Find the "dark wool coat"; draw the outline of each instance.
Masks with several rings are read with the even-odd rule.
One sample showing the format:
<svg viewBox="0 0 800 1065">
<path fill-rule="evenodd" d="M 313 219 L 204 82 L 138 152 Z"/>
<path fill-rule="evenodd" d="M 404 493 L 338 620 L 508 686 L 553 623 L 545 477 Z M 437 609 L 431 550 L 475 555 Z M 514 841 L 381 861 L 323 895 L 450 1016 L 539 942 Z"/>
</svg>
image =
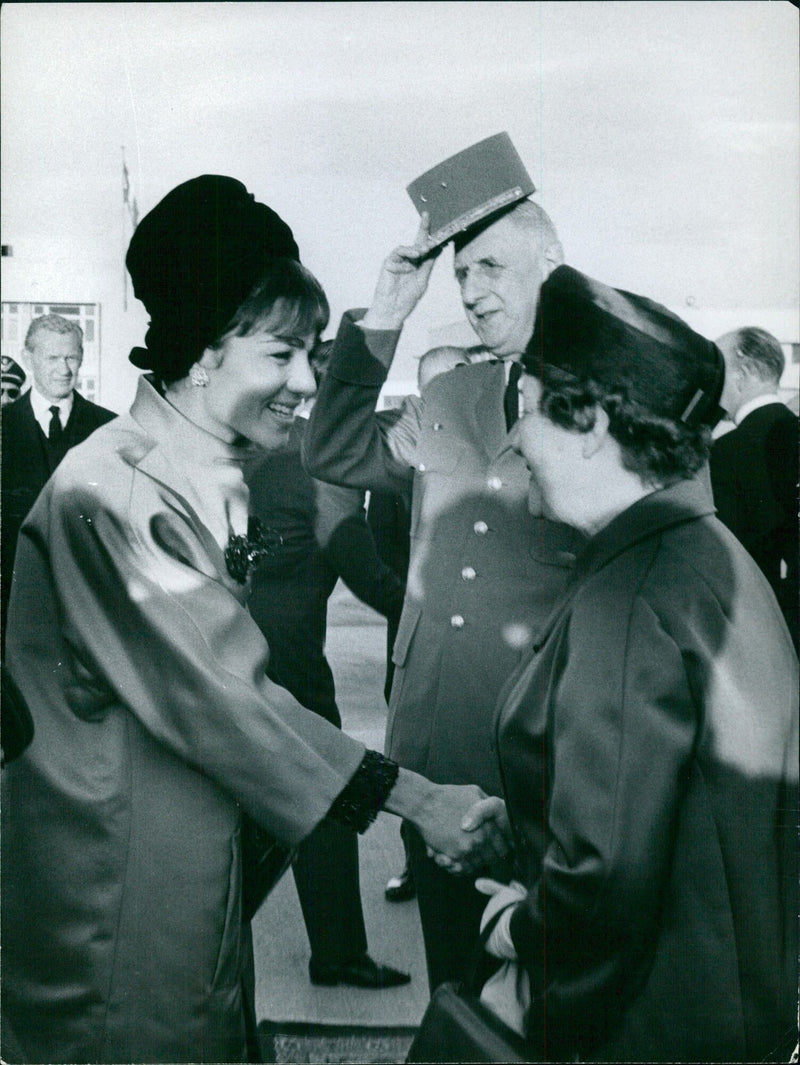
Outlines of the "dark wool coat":
<svg viewBox="0 0 800 1065">
<path fill-rule="evenodd" d="M 710 467 L 715 503 L 719 519 L 730 529 L 760 566 L 776 594 L 796 643 L 798 638 L 798 418 L 782 403 L 777 401 L 755 409 L 743 419 L 737 428 L 719 438 L 712 448 Z"/>
<path fill-rule="evenodd" d="M 637 502 L 596 536 L 578 559 L 568 593 L 505 690 L 496 722 L 505 792 L 529 897 L 513 913 L 511 931 L 518 955 L 529 969 L 533 1001 L 529 1025 L 536 1053 L 559 1060 L 672 1061 L 786 1061 L 796 1039 L 797 963 L 798 672 L 794 649 L 774 596 L 758 567 L 714 515 L 708 490 L 697 480 L 658 491 Z"/>
</svg>

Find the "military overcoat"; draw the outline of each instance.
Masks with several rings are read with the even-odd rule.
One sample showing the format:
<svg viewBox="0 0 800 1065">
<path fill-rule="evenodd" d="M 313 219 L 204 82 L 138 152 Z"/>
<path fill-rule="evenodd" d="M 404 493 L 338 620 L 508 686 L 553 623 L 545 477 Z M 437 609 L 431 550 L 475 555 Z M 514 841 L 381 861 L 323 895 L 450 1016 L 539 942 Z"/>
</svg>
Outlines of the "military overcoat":
<svg viewBox="0 0 800 1065">
<path fill-rule="evenodd" d="M 345 315 L 305 436 L 304 453 L 309 472 L 322 480 L 364 488 L 395 490 L 413 480 L 410 562 L 404 607 L 394 648 L 395 673 L 387 735 L 387 753 L 406 766 L 442 783 L 477 783 L 489 793 L 499 794 L 500 782 L 493 750 L 492 716 L 499 690 L 563 589 L 580 539 L 573 531 L 531 514 L 528 471 L 523 459 L 509 448 L 503 410 L 506 370 L 502 362 L 485 362 L 459 367 L 431 381 L 422 400 L 415 397 L 400 409 L 374 412 L 399 334 L 364 330 L 357 325 L 357 311 Z"/>
</svg>

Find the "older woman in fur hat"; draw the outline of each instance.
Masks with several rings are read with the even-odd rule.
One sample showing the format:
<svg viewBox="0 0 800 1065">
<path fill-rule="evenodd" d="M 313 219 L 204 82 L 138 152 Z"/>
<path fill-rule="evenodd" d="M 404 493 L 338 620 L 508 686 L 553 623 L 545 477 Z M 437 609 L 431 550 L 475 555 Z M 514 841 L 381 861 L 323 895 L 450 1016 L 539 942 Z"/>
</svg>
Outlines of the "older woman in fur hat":
<svg viewBox="0 0 800 1065">
<path fill-rule="evenodd" d="M 532 495 L 550 516 L 587 534 L 568 591 L 505 690 L 496 720 L 497 744 L 519 865 L 518 884 L 477 883 L 491 898 L 485 918 L 504 911 L 488 945 L 492 954 L 519 964 L 491 982 L 484 996 L 528 1034 L 533 1060 L 694 1061 L 788 1060 L 797 1035 L 797 833 L 798 681 L 795 651 L 774 596 L 755 563 L 716 517 L 703 471 L 723 380 L 721 353 L 663 307 L 561 267 L 544 284 L 533 337 L 524 360 L 524 413 L 511 438 L 531 469 Z M 518 979 L 513 1003 L 497 997 L 509 974 Z"/>
<path fill-rule="evenodd" d="M 3 774 L 3 1007 L 27 1060 L 55 1062 L 225 1062 L 256 1059 L 248 924 L 242 920 L 242 815 L 291 847 L 327 816 L 362 832 L 381 807 L 415 820 L 433 849 L 467 866 L 504 847 L 496 799 L 472 809 L 482 795 L 477 788 L 443 789 L 401 769 L 306 710 L 265 676 L 269 649 L 245 607 L 251 564 L 270 549 L 271 535 L 250 521 L 243 467 L 256 448 L 275 449 L 286 443 L 296 406 L 316 388 L 307 357 L 327 321 L 328 305 L 318 282 L 301 266 L 289 226 L 232 178 L 204 176 L 177 187 L 139 224 L 126 257 L 135 290 L 151 316 L 145 348 L 134 349 L 131 360 L 145 370 L 132 409 L 70 452 L 41 495 L 20 537 L 7 635 L 7 664 L 36 720 L 34 742 Z"/>
</svg>

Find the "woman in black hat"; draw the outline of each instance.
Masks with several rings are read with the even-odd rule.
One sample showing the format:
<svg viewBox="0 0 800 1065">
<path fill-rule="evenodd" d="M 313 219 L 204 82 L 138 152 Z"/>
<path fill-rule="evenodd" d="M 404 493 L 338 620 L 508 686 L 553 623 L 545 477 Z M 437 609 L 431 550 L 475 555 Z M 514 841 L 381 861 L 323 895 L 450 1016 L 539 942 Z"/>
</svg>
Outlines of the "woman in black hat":
<svg viewBox="0 0 800 1065">
<path fill-rule="evenodd" d="M 269 650 L 245 607 L 252 564 L 274 546 L 274 535 L 250 521 L 243 467 L 258 449 L 283 446 L 298 403 L 316 388 L 307 358 L 329 316 L 324 292 L 300 262 L 289 227 L 231 178 L 204 176 L 177 187 L 143 220 L 132 239 L 127 260 L 136 293 L 151 315 L 146 344 L 131 357 L 144 370 L 132 409 L 70 452 L 41 495 L 20 537 L 8 627 L 6 663 L 33 713 L 36 738 L 3 775 L 3 1008 L 28 1060 L 83 1062 L 237 1061 L 255 1058 L 249 926 L 242 921 L 242 815 L 292 847 L 327 816 L 362 832 L 382 807 L 415 820 L 433 848 L 470 866 L 470 840 L 478 858 L 503 846 L 495 799 L 466 815 L 481 794 L 477 788 L 442 789 L 400 769 L 309 712 L 265 677 Z"/>
<path fill-rule="evenodd" d="M 488 945 L 491 953 L 511 963 L 485 988 L 484 997 L 527 1033 L 533 1060 L 710 1061 L 788 1060 L 797 1035 L 797 658 L 774 596 L 751 558 L 716 518 L 703 470 L 724 376 L 719 350 L 659 305 L 590 280 L 563 266 L 544 284 L 533 337 L 524 360 L 524 415 L 513 431 L 512 443 L 530 465 L 533 493 L 547 515 L 581 529 L 588 538 L 564 598 L 504 691 L 496 722 L 497 744 L 516 847 L 519 884 L 477 883 L 492 897 L 484 917 L 504 911 Z M 518 989 L 515 1002 L 502 997 L 504 982 Z"/>
</svg>

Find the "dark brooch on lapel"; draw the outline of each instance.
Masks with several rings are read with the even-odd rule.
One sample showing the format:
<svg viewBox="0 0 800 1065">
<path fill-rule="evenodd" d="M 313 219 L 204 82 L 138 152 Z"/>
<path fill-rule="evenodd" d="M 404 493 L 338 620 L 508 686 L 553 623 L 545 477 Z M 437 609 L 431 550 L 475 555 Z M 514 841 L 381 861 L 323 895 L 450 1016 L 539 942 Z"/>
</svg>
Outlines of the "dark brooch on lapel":
<svg viewBox="0 0 800 1065">
<path fill-rule="evenodd" d="M 274 530 L 263 526 L 258 518 L 251 515 L 248 520 L 248 531 L 246 536 L 230 534 L 224 556 L 228 572 L 236 582 L 242 584 L 246 583 L 252 566 L 264 557 L 272 557 L 283 543 L 283 537 Z"/>
</svg>

